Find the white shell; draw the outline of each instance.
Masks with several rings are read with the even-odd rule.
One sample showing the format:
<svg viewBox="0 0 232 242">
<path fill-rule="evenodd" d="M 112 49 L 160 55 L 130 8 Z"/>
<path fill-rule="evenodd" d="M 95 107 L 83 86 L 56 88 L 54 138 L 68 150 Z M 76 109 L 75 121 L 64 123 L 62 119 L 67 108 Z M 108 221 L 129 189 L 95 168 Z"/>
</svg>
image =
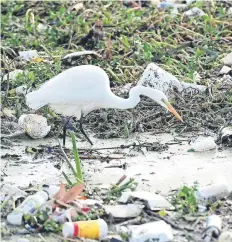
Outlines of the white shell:
<svg viewBox="0 0 232 242">
<path fill-rule="evenodd" d="M 46 118 L 40 115 L 34 114 L 27 114 L 29 115 L 24 114 L 22 115 L 21 115 L 18 121 L 19 126 L 31 137 L 35 139 L 37 139 L 45 137 L 49 132 L 51 128 L 51 126 L 48 126 Z"/>
</svg>

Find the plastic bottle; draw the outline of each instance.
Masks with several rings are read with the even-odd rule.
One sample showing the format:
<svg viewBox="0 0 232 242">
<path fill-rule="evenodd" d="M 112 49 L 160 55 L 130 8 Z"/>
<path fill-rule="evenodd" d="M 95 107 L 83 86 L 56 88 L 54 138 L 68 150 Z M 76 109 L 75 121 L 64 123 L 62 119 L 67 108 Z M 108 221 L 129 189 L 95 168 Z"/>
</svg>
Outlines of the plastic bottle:
<svg viewBox="0 0 232 242">
<path fill-rule="evenodd" d="M 206 229 L 204 237 L 205 241 L 211 241 L 211 238 L 214 237 L 218 237 L 220 233 L 222 226 L 222 221 L 220 217 L 216 215 L 210 215 L 212 216 L 208 216 L 206 222 Z"/>
<path fill-rule="evenodd" d="M 174 240 L 173 239 L 173 235 L 171 226 L 166 223 L 167 222 L 161 221 L 158 221 L 154 222 L 148 223 L 141 225 L 137 226 L 133 226 L 130 230 L 131 230 L 131 237 L 129 240 L 129 242 L 135 242 L 154 241 L 165 242 Z"/>
<path fill-rule="evenodd" d="M 24 213 L 25 214 L 34 214 L 40 206 L 44 204 L 48 199 L 48 194 L 44 191 L 40 191 L 35 194 L 27 197 L 20 205 L 9 214 L 8 213 L 7 219 L 8 223 L 12 224 L 13 225 L 21 225 L 22 223 Z"/>
<path fill-rule="evenodd" d="M 84 238 L 95 239 L 97 240 L 102 239 L 107 236 L 108 232 L 108 227 L 106 223 L 103 219 L 100 219 L 96 220 L 84 221 L 72 222 L 68 222 L 64 223 L 62 233 L 63 231 L 63 236 L 67 238 L 67 237 L 72 238 Z"/>
</svg>

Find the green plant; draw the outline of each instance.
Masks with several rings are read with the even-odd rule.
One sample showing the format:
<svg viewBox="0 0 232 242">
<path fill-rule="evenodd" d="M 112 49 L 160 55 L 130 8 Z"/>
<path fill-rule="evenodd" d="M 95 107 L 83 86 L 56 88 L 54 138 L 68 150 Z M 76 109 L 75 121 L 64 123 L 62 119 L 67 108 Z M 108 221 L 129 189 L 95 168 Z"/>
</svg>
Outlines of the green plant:
<svg viewBox="0 0 232 242">
<path fill-rule="evenodd" d="M 63 151 L 64 154 L 66 159 L 65 159 L 68 164 L 69 167 L 75 178 L 76 182 L 77 183 L 73 184 L 65 172 L 62 172 L 66 180 L 71 187 L 77 184 L 79 184 L 83 183 L 83 176 L 81 167 L 81 163 L 79 155 L 76 144 L 76 138 L 74 132 L 71 132 L 72 143 L 73 147 L 73 154 L 75 162 L 75 169 L 69 160 L 67 156 Z"/>
<path fill-rule="evenodd" d="M 195 193 L 197 189 L 196 185 L 189 187 L 185 185 L 180 189 L 180 190 L 176 196 L 173 200 L 174 205 L 175 205 L 185 214 L 191 213 L 189 214 L 191 214 L 196 212 L 197 208 L 197 201 L 195 195 Z"/>
</svg>

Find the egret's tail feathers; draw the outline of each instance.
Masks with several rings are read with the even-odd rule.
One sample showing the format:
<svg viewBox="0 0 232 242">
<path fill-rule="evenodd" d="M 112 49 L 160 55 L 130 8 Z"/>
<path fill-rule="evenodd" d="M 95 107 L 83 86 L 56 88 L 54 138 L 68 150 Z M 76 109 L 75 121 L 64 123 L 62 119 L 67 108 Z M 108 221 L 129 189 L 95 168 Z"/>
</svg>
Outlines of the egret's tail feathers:
<svg viewBox="0 0 232 242">
<path fill-rule="evenodd" d="M 28 93 L 26 96 L 26 102 L 27 106 L 31 108 L 32 109 L 36 110 L 46 105 L 47 103 L 46 101 L 42 99 L 44 97 L 41 97 L 41 93 L 38 93 L 38 91 L 33 91 L 35 92 Z"/>
</svg>

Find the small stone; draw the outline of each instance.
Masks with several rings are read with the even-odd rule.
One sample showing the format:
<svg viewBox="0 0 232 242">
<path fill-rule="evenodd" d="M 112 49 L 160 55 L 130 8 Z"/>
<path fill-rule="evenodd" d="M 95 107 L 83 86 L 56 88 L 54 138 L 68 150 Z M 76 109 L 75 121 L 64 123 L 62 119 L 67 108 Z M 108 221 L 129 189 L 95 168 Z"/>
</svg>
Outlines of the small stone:
<svg viewBox="0 0 232 242">
<path fill-rule="evenodd" d="M 228 74 L 232 69 L 231 68 L 227 66 L 223 66 L 219 73 L 220 74 L 224 75 L 222 74 Z"/>
<path fill-rule="evenodd" d="M 223 61 L 224 65 L 231 66 L 232 66 L 232 52 L 228 54 L 223 58 Z"/>
</svg>

